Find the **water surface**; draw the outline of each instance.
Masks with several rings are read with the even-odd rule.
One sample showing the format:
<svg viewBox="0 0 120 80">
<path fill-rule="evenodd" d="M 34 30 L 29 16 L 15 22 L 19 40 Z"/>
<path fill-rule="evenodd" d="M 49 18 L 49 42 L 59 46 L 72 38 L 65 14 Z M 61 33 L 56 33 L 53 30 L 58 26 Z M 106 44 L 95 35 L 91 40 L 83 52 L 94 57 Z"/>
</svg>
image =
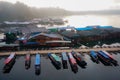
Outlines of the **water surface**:
<svg viewBox="0 0 120 80">
<path fill-rule="evenodd" d="M 79 68 L 77 73 L 72 72 L 70 65 L 69 63 L 68 65 L 68 69 L 64 69 L 62 68 L 59 70 L 56 69 L 51 63 L 51 62 L 47 56 L 42 56 L 41 59 L 41 73 L 40 75 L 36 75 L 35 73 L 34 64 L 35 57 L 36 56 L 32 55 L 32 60 L 30 69 L 26 70 L 25 67 L 25 57 L 23 56 L 17 56 L 16 61 L 16 62 L 10 72 L 6 74 L 2 73 L 2 69 L 4 65 L 3 63 L 5 59 L 4 57 L 0 58 L 0 80 L 120 80 L 120 67 L 118 66 L 114 67 L 116 66 L 106 66 L 101 63 L 97 64 L 93 62 L 92 61 L 89 56 L 90 55 L 85 54 L 84 58 L 87 63 L 87 67 L 84 69 L 78 66 L 78 68 Z M 116 60 L 117 60 L 119 65 L 120 65 L 120 53 L 116 54 L 118 55 L 114 54 L 113 55 Z"/>
<path fill-rule="evenodd" d="M 120 15 L 74 15 L 72 16 L 68 16 L 63 19 L 68 20 L 68 23 L 65 25 L 69 25 L 77 27 L 85 27 L 91 25 L 103 25 L 101 26 L 111 25 L 111 26 L 120 28 L 120 21 L 119 23 L 120 19 L 120 17 L 119 19 Z"/>
</svg>

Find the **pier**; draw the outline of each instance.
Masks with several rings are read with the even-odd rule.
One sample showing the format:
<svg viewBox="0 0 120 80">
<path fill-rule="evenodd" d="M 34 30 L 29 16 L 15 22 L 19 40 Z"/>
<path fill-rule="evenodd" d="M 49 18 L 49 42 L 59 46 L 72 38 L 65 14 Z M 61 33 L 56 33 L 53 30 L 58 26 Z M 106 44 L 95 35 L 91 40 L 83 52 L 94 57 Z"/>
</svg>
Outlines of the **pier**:
<svg viewBox="0 0 120 80">
<path fill-rule="evenodd" d="M 58 53 L 67 52 L 71 52 L 73 50 L 76 52 L 87 53 L 88 53 L 92 50 L 97 51 L 101 50 L 110 51 L 120 51 L 120 48 L 91 48 L 87 49 L 66 49 L 59 50 L 61 49 L 57 50 L 37 50 L 23 51 L 12 51 L 16 53 L 16 55 L 23 55 L 27 53 L 34 54 L 38 53 L 42 54 L 46 54 L 50 52 L 53 53 Z M 9 52 L 0 52 L 0 56 L 10 55 L 9 54 L 13 52 L 11 51 Z"/>
</svg>

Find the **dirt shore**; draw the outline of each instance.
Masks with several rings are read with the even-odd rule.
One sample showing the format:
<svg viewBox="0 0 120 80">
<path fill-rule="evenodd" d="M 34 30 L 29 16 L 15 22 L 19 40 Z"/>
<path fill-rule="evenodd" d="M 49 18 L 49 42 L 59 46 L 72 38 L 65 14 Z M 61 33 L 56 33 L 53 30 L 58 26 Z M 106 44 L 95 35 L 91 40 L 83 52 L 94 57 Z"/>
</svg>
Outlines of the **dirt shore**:
<svg viewBox="0 0 120 80">
<path fill-rule="evenodd" d="M 42 54 L 46 54 L 50 52 L 53 53 L 58 53 L 67 52 L 71 52 L 73 50 L 76 52 L 87 53 L 88 53 L 92 50 L 97 51 L 101 50 L 110 51 L 120 51 L 120 48 L 89 48 L 91 49 L 71 49 L 57 50 L 38 50 L 32 51 L 34 50 L 28 51 L 18 51 L 14 52 L 17 54 L 15 55 L 23 55 L 27 53 L 34 54 L 38 53 Z M 13 52 L 0 52 L 0 56 L 10 55 L 9 54 Z"/>
</svg>

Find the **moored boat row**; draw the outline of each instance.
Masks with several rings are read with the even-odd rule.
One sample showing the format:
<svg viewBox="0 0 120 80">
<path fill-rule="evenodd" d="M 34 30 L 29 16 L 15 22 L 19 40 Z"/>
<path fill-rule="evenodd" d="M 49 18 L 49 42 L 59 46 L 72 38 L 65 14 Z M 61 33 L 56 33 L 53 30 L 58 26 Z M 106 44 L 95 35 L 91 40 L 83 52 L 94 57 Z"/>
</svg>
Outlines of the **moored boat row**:
<svg viewBox="0 0 120 80">
<path fill-rule="evenodd" d="M 68 69 L 68 61 L 69 61 L 72 71 L 76 73 L 78 70 L 78 65 L 83 68 L 85 68 L 87 64 L 87 62 L 86 62 L 81 54 L 82 53 L 78 53 L 73 51 L 68 53 L 66 52 L 62 52 L 61 55 L 61 59 L 60 56 L 57 55 L 52 53 L 48 53 L 48 56 L 52 63 L 56 66 L 57 66 L 58 69 L 61 69 L 61 66 L 64 66 L 63 67 L 63 69 Z M 94 51 L 90 51 L 90 56 L 93 60 L 94 62 L 99 63 L 99 61 L 100 61 L 107 65 L 113 65 L 117 66 L 118 64 L 117 60 L 114 59 L 113 55 L 112 55 L 105 51 L 100 51 L 96 52 Z M 11 53 L 8 58 L 6 58 L 4 63 L 5 65 L 3 68 L 3 72 L 5 73 L 10 70 L 13 66 L 15 62 L 16 55 L 15 53 Z M 41 57 L 40 53 L 36 53 L 35 58 L 35 65 L 34 63 L 35 68 L 35 72 L 38 76 L 40 74 L 41 70 Z M 28 69 L 30 68 L 31 62 L 31 56 L 28 52 L 28 54 L 26 54 L 25 59 L 25 68 Z M 63 64 L 61 65 L 61 62 Z"/>
<path fill-rule="evenodd" d="M 113 65 L 117 66 L 118 64 L 118 62 L 114 59 L 112 55 L 105 51 L 100 51 L 96 52 L 94 51 L 90 51 L 90 55 L 94 62 L 98 63 L 99 61 L 99 60 L 106 65 Z"/>
</svg>

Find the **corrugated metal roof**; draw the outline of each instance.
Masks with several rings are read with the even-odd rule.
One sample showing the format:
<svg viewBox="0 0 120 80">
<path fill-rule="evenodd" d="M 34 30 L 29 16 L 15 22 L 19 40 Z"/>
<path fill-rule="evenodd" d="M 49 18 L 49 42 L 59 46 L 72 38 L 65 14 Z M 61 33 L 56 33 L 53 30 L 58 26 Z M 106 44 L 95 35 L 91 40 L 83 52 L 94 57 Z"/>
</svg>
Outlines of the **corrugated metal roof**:
<svg viewBox="0 0 120 80">
<path fill-rule="evenodd" d="M 84 28 L 74 28 L 79 31 L 91 30 L 94 29 L 90 27 L 86 27 Z"/>
<path fill-rule="evenodd" d="M 61 38 L 63 37 L 57 34 L 48 34 L 44 33 L 40 33 L 29 37 L 29 39 L 33 38 L 37 36 L 41 35 L 54 38 Z"/>
<path fill-rule="evenodd" d="M 38 44 L 40 43 L 36 42 L 26 42 L 25 44 L 27 45 Z"/>
</svg>

